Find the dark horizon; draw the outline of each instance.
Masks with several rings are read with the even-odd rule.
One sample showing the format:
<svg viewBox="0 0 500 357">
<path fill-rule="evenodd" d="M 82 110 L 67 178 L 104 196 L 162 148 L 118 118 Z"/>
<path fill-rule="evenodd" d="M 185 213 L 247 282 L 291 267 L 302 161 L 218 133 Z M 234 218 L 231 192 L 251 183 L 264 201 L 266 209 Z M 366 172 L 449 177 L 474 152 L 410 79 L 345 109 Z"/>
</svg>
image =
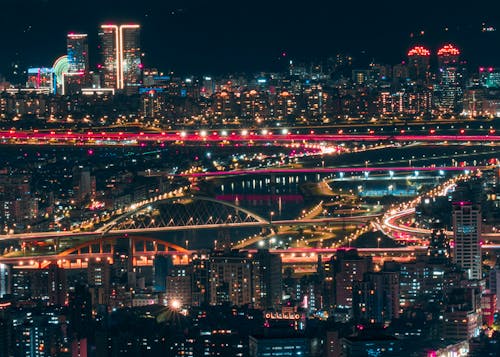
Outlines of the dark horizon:
<svg viewBox="0 0 500 357">
<path fill-rule="evenodd" d="M 287 54 L 286 62 L 290 59 L 307 61 L 326 58 L 337 53 L 348 53 L 360 61 L 359 66 L 370 60 L 390 64 L 394 64 L 406 59 L 406 52 L 414 44 L 423 44 L 435 52 L 440 45 L 449 42 L 456 43 L 462 51 L 462 58 L 472 65 L 500 65 L 500 41 L 499 32 L 483 33 L 481 29 L 482 22 L 498 28 L 499 5 L 482 6 L 476 2 L 476 6 L 466 10 L 449 1 L 428 5 L 422 0 L 417 8 L 409 8 L 391 1 L 379 4 L 317 2 L 298 6 L 279 1 L 271 4 L 258 1 L 247 4 L 239 4 L 223 1 L 214 4 L 195 0 L 162 2 L 146 1 L 141 5 L 131 0 L 120 1 L 120 7 L 95 0 L 88 0 L 82 8 L 69 7 L 62 0 L 25 0 L 21 5 L 18 1 L 6 0 L 0 18 L 5 49 L 0 56 L 0 74 L 8 75 L 9 63 L 19 58 L 23 67 L 36 66 L 50 66 L 58 56 L 65 53 L 65 36 L 68 31 L 89 33 L 92 67 L 97 61 L 97 33 L 99 24 L 109 21 L 134 21 L 142 25 L 142 48 L 146 67 L 186 74 L 223 74 L 233 72 L 276 71 L 284 66 L 282 52 Z"/>
</svg>

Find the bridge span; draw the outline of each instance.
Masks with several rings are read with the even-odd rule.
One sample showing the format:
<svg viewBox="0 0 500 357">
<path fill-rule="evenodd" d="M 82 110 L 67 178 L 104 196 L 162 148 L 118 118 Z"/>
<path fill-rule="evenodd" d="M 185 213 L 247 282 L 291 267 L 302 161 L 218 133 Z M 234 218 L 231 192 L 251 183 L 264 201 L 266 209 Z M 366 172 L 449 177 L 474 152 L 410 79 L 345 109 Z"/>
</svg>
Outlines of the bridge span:
<svg viewBox="0 0 500 357">
<path fill-rule="evenodd" d="M 494 166 L 430 166 L 410 167 L 406 166 L 390 167 L 344 167 L 320 168 L 316 167 L 308 168 L 271 168 L 238 170 L 226 171 L 199 172 L 180 174 L 174 176 L 200 178 L 206 177 L 223 176 L 259 175 L 276 174 L 321 174 L 344 173 L 348 173 L 391 172 L 408 172 L 423 171 L 427 172 L 438 171 L 464 171 L 485 170 L 492 169 Z"/>
</svg>

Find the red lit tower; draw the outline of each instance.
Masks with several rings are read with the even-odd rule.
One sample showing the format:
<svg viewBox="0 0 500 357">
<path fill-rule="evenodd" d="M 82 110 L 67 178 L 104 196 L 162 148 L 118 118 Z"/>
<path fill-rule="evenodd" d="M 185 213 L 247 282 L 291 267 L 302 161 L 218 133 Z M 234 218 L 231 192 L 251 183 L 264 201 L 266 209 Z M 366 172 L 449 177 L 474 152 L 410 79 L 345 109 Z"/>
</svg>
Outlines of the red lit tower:
<svg viewBox="0 0 500 357">
<path fill-rule="evenodd" d="M 460 52 L 458 48 L 451 44 L 447 44 L 438 50 L 438 72 L 437 83 L 435 88 L 438 110 L 442 112 L 455 113 L 459 113 L 461 109 L 463 89 L 462 88 L 462 74 L 459 67 L 460 63 Z"/>
<path fill-rule="evenodd" d="M 409 50 L 408 55 L 409 74 L 411 79 L 416 82 L 420 84 L 426 83 L 429 79 L 430 57 L 430 51 L 426 48 L 422 46 L 416 46 Z"/>
</svg>

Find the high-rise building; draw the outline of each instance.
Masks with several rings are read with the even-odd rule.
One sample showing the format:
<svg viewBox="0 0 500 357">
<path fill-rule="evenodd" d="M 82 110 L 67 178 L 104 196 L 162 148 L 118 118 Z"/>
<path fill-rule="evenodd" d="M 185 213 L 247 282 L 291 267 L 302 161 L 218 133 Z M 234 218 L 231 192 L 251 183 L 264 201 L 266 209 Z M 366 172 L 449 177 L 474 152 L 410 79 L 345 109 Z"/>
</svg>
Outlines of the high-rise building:
<svg viewBox="0 0 500 357">
<path fill-rule="evenodd" d="M 193 269 L 192 284 L 192 306 L 200 306 L 208 302 L 209 298 L 210 288 L 209 289 L 210 280 L 209 257 L 204 254 L 199 255 L 201 256 L 195 256 L 192 262 Z"/>
<path fill-rule="evenodd" d="M 191 306 L 192 288 L 192 273 L 193 267 L 189 263 L 184 265 L 175 265 L 171 266 L 166 277 L 166 291 L 165 296 L 169 305 L 172 306 Z"/>
<path fill-rule="evenodd" d="M 426 48 L 422 46 L 416 46 L 409 50 L 408 55 L 408 66 L 409 74 L 411 79 L 415 81 L 419 84 L 424 84 L 429 79 L 430 57 L 430 51 Z"/>
<path fill-rule="evenodd" d="M 87 281 L 92 302 L 92 306 L 105 305 L 109 303 L 109 299 L 111 291 L 111 270 L 110 263 L 106 260 L 101 260 L 99 261 L 89 261 L 87 271 Z"/>
<path fill-rule="evenodd" d="M 119 49 L 119 27 L 116 25 L 102 25 L 99 34 L 101 55 L 102 57 L 102 64 L 99 65 L 103 75 L 102 83 L 105 88 L 119 88 L 120 81 L 119 78 L 119 60 L 120 56 Z"/>
<path fill-rule="evenodd" d="M 213 306 L 228 303 L 239 306 L 248 305 L 252 302 L 252 266 L 251 258 L 238 254 L 224 255 L 210 257 L 210 302 Z"/>
<path fill-rule="evenodd" d="M 121 72 L 120 79 L 121 80 L 120 87 L 122 89 L 129 93 L 133 93 L 138 91 L 138 87 L 141 83 L 142 65 L 141 60 L 140 37 L 140 26 L 135 24 L 120 25 L 120 68 Z"/>
<path fill-rule="evenodd" d="M 462 201 L 453 204 L 453 222 L 454 244 L 454 251 L 453 262 L 461 267 L 466 273 L 469 279 L 481 279 L 481 258 L 480 247 L 481 225 L 481 212 L 479 206 L 475 205 L 470 202 Z"/>
<path fill-rule="evenodd" d="M 371 272 L 365 273 L 364 280 L 360 282 L 355 280 L 353 283 L 353 314 L 355 319 L 360 322 L 366 322 L 378 324 L 389 322 L 393 319 L 399 317 L 400 302 L 399 291 L 399 276 L 398 272 L 390 272 L 385 271 L 381 272 Z"/>
<path fill-rule="evenodd" d="M 371 259 L 366 257 L 360 257 L 355 249 L 348 250 L 338 250 L 335 256 L 331 260 L 330 265 L 332 266 L 331 273 L 333 278 L 334 288 L 334 299 L 336 307 L 352 307 L 353 299 L 353 282 L 363 280 L 363 275 L 367 272 L 371 270 Z"/>
<path fill-rule="evenodd" d="M 67 48 L 68 72 L 63 74 L 64 90 L 64 94 L 72 94 L 81 92 L 81 90 L 88 83 L 89 75 L 88 37 L 87 34 L 68 33 L 67 38 Z"/>
<path fill-rule="evenodd" d="M 254 255 L 250 255 L 235 253 L 231 253 L 220 255 L 210 257 L 209 269 L 210 283 L 210 303 L 213 305 L 220 305 L 228 302 L 237 306 L 250 305 L 253 307 L 262 309 L 275 307 L 281 302 L 281 258 L 266 251 L 259 251 Z M 200 288 L 194 288 L 195 291 Z"/>
<path fill-rule="evenodd" d="M 67 284 L 65 270 L 59 267 L 56 263 L 50 264 L 48 269 L 49 297 L 49 304 L 59 306 L 63 306 L 66 301 L 67 290 L 66 288 Z"/>
<path fill-rule="evenodd" d="M 269 253 L 269 251 L 261 250 L 256 253 L 253 257 L 252 263 L 253 285 L 253 294 L 254 292 L 253 303 L 255 308 L 267 309 L 275 307 L 281 302 L 282 286 L 282 277 L 281 273 L 282 269 L 282 263 L 279 255 Z"/>
<path fill-rule="evenodd" d="M 67 52 L 69 67 L 69 73 L 87 73 L 89 69 L 88 42 L 88 34 L 67 33 Z"/>
<path fill-rule="evenodd" d="M 462 74 L 460 70 L 460 52 L 457 48 L 450 44 L 449 44 L 442 47 L 438 52 L 438 82 L 435 87 L 438 109 L 443 112 L 457 112 L 460 110 L 463 92 L 462 85 Z"/>
<path fill-rule="evenodd" d="M 113 88 L 123 90 L 128 94 L 136 92 L 141 82 L 142 65 L 141 61 L 140 38 L 140 25 L 134 24 L 117 25 L 115 24 L 106 24 L 101 26 L 101 30 L 99 33 L 101 44 L 101 52 L 103 61 L 101 68 L 103 75 L 103 83 L 106 88 Z"/>
</svg>

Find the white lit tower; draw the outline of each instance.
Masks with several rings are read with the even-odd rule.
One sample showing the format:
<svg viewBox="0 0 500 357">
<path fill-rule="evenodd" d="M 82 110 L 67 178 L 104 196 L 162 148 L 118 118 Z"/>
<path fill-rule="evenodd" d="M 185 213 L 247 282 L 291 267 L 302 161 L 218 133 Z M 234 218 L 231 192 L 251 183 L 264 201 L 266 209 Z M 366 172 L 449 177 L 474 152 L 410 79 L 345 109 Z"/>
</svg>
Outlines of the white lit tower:
<svg viewBox="0 0 500 357">
<path fill-rule="evenodd" d="M 128 94 L 136 93 L 141 82 L 142 69 L 140 43 L 140 25 L 136 24 L 125 24 L 121 25 L 111 24 L 106 24 L 101 26 L 101 30 L 99 33 L 101 53 L 103 62 L 100 68 L 103 74 L 103 83 L 105 88 L 113 88 L 124 91 Z"/>
<path fill-rule="evenodd" d="M 465 201 L 453 202 L 453 225 L 454 249 L 453 262 L 461 267 L 467 273 L 468 279 L 482 279 L 481 266 L 481 251 L 480 247 L 481 229 L 481 211 L 478 205 Z"/>
</svg>

